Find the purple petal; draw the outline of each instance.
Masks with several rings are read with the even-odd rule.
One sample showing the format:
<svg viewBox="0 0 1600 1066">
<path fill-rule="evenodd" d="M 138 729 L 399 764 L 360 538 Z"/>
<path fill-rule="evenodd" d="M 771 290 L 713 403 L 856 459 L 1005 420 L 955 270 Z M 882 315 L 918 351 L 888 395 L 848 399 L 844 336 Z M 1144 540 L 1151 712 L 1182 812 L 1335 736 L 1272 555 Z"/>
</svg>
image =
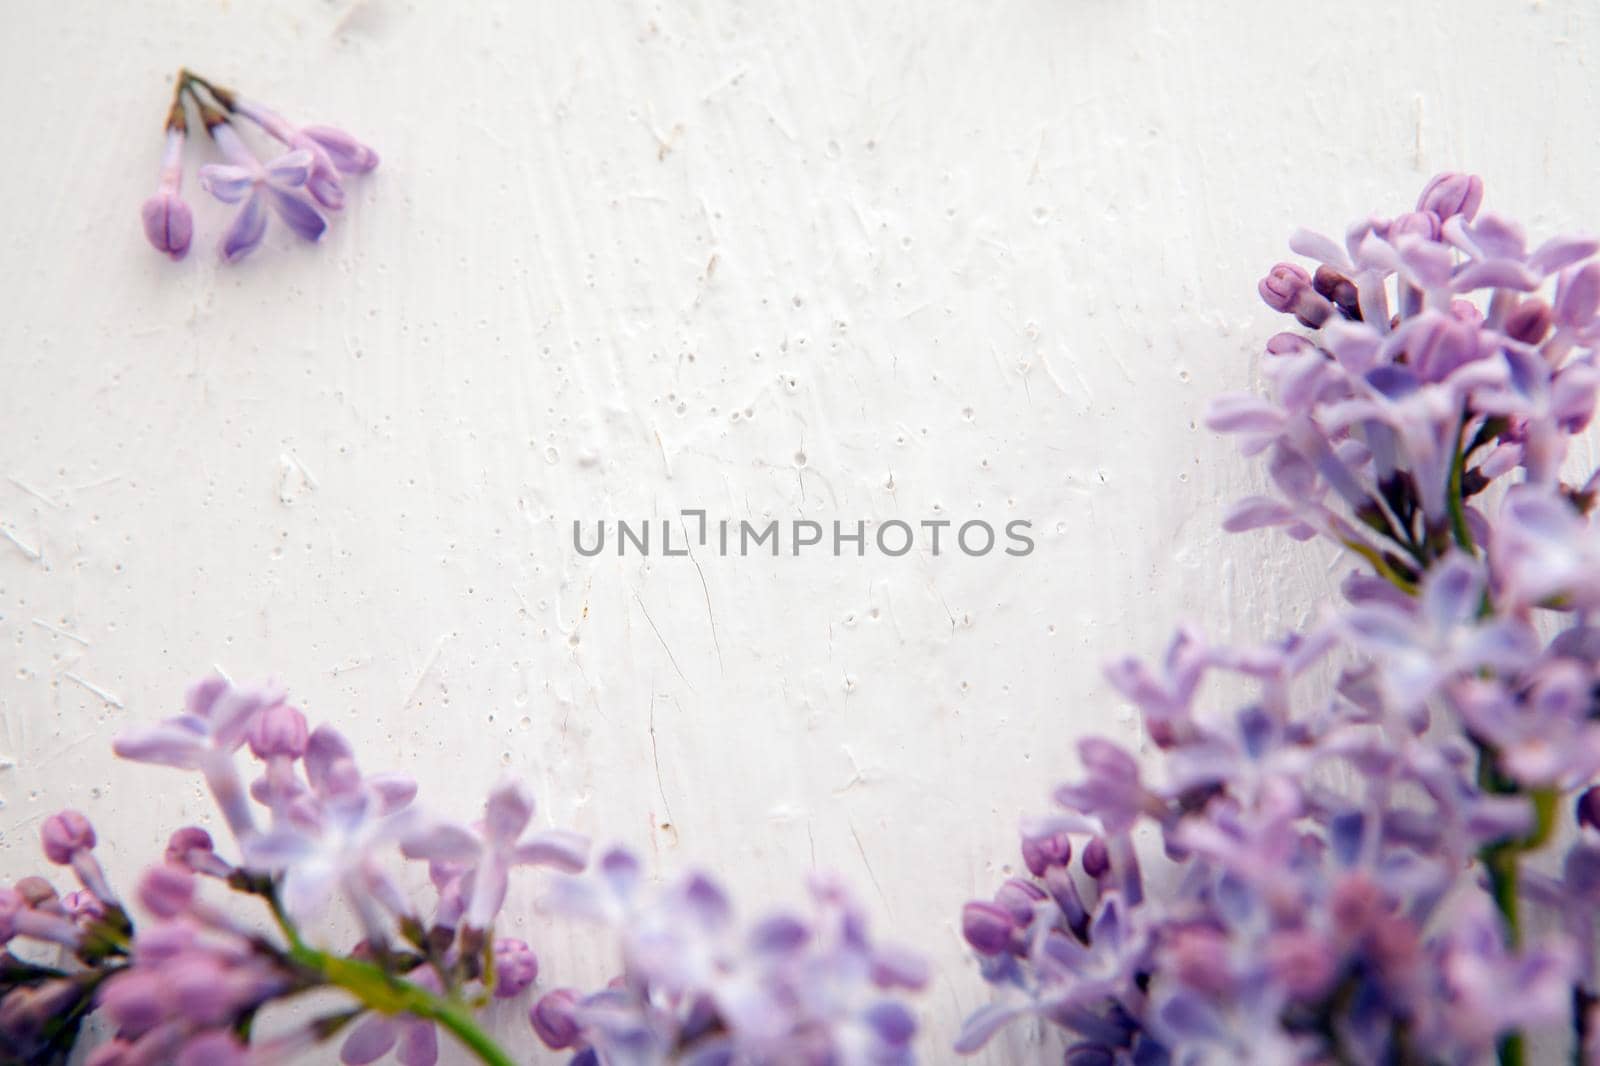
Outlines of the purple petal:
<svg viewBox="0 0 1600 1066">
<path fill-rule="evenodd" d="M 1553 273 L 1593 255 L 1600 249 L 1600 241 L 1585 237 L 1557 236 L 1547 241 L 1528 257 L 1528 262 L 1531 267 L 1546 274 Z"/>
<path fill-rule="evenodd" d="M 518 782 L 508 781 L 500 784 L 489 794 L 485 809 L 484 834 L 490 842 L 510 846 L 517 840 L 533 815 L 535 808 L 535 801 L 531 791 Z"/>
<path fill-rule="evenodd" d="M 404 839 L 401 845 L 402 852 L 407 858 L 427 860 L 437 862 L 466 863 L 475 859 L 482 848 L 477 836 L 464 827 L 450 823 L 440 823 L 426 827 Z"/>
<path fill-rule="evenodd" d="M 186 769 L 196 768 L 208 750 L 203 726 L 193 718 L 181 717 L 142 729 L 134 730 L 117 737 L 113 742 L 113 751 L 120 757 L 133 761 Z"/>
<path fill-rule="evenodd" d="M 345 173 L 364 173 L 378 166 L 379 156 L 374 150 L 358 141 L 348 133 L 333 127 L 319 126 L 303 127 L 302 132 L 326 151 L 336 167 Z"/>
<path fill-rule="evenodd" d="M 391 1049 L 399 1038 L 399 1024 L 395 1019 L 379 1014 L 369 1014 L 359 1022 L 343 1043 L 340 1052 L 340 1061 L 347 1066 L 363 1066 L 380 1058 Z"/>
<path fill-rule="evenodd" d="M 548 866 L 570 873 L 580 872 L 586 866 L 589 843 L 587 838 L 579 834 L 561 830 L 550 830 L 532 834 L 519 843 L 512 853 L 513 861 L 518 864 Z"/>
<path fill-rule="evenodd" d="M 437 1033 L 434 1024 L 426 1022 L 408 1022 L 404 1027 L 404 1034 L 395 1058 L 404 1066 L 434 1066 L 438 1059 Z"/>
<path fill-rule="evenodd" d="M 258 191 L 252 194 L 238 213 L 224 236 L 220 249 L 223 260 L 230 263 L 239 261 L 259 246 L 265 233 L 267 217 L 262 195 Z"/>
<path fill-rule="evenodd" d="M 268 162 L 265 166 L 266 179 L 277 187 L 284 189 L 294 189 L 304 185 L 310 177 L 314 161 L 312 153 L 308 150 L 301 149 L 287 153 Z"/>
<path fill-rule="evenodd" d="M 1280 501 L 1269 497 L 1255 496 L 1240 500 L 1230 507 L 1222 522 L 1223 529 L 1229 532 L 1238 532 L 1286 524 L 1295 520 L 1295 511 Z"/>
<path fill-rule="evenodd" d="M 1421 605 L 1423 615 L 1436 630 L 1442 631 L 1470 622 L 1481 606 L 1485 583 L 1481 568 L 1463 555 L 1453 554 L 1430 572 L 1422 590 Z"/>
<path fill-rule="evenodd" d="M 258 172 L 244 166 L 224 164 L 206 164 L 198 170 L 198 179 L 200 186 L 219 200 L 226 203 L 238 203 L 251 191 L 258 179 Z"/>
<path fill-rule="evenodd" d="M 991 1004 L 981 1008 L 965 1019 L 954 1045 L 954 1050 L 962 1054 L 969 1054 L 981 1048 L 1005 1025 L 1022 1014 L 1023 1009 L 1007 1004 Z"/>
<path fill-rule="evenodd" d="M 305 240 L 316 242 L 327 229 L 327 221 L 311 202 L 296 194 L 287 193 L 273 186 L 271 189 L 274 205 L 279 215 L 294 232 Z"/>
</svg>

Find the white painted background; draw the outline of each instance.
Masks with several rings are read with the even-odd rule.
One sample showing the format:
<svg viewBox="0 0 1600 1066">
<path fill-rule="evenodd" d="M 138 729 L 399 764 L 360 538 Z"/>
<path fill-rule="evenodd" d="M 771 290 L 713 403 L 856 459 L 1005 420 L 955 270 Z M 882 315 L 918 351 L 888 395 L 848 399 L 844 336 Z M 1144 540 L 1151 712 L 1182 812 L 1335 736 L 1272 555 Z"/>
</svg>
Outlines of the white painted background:
<svg viewBox="0 0 1600 1066">
<path fill-rule="evenodd" d="M 237 678 L 278 677 L 312 716 L 351 733 L 371 766 L 414 772 L 430 804 L 467 816 L 499 773 L 527 774 L 550 822 L 638 845 L 663 871 L 710 863 L 746 901 L 795 900 L 806 868 L 840 868 L 873 904 L 881 928 L 932 953 L 939 979 L 925 1002 L 928 1060 L 939 1063 L 960 1016 L 986 999 L 954 928 L 961 901 L 991 889 L 1014 860 L 1014 822 L 1073 769 L 1072 741 L 1091 729 L 1131 736 L 1130 719 L 1099 679 L 1099 662 L 1128 648 L 1154 654 L 1181 615 L 1242 639 L 1294 623 L 1329 584 L 1322 557 L 1268 536 L 1223 538 L 1217 516 L 1257 475 L 1196 422 L 1209 394 L 1250 384 L 1258 345 L 1277 326 L 1253 292 L 1296 223 L 1332 229 L 1369 210 L 1402 211 L 1437 168 L 1483 172 L 1492 208 L 1524 217 L 1534 229 L 1597 228 L 1596 14 L 1575 2 L 1277 4 L 1124 2 L 508 3 L 299 0 L 276 4 L 0 0 L 0 96 L 6 110 L 0 260 L 0 873 L 37 868 L 36 823 L 64 804 L 90 813 L 124 885 L 181 820 L 209 817 L 193 781 L 110 758 L 116 731 L 173 712 L 186 682 L 217 664 Z M 304 120 L 346 125 L 384 154 L 322 247 L 301 247 L 279 229 L 246 265 L 221 267 L 211 252 L 226 215 L 187 183 L 201 229 L 194 255 L 175 266 L 143 245 L 137 205 L 154 187 L 170 73 L 184 62 Z M 1030 518 L 1041 535 L 1032 558 L 698 559 L 594 559 L 570 551 L 572 518 L 645 517 L 697 506 L 733 519 Z M 538 875 L 519 881 L 510 908 L 556 982 L 597 982 L 609 962 L 534 914 Z M 1031 1062 L 1040 1051 L 1019 1038 L 984 1061 Z M 532 1041 L 511 1010 L 502 1030 Z"/>
</svg>

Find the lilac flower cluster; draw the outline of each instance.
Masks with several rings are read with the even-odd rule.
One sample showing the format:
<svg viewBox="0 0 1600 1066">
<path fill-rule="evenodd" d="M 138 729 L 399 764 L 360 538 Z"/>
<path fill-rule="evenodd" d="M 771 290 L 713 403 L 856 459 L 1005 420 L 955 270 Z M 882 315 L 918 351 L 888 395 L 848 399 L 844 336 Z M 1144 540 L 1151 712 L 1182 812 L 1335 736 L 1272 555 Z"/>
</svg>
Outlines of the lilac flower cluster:
<svg viewBox="0 0 1600 1066">
<path fill-rule="evenodd" d="M 533 830 L 534 799 L 514 781 L 490 790 L 481 820 L 469 825 L 426 814 L 415 803 L 415 783 L 398 775 L 362 772 L 346 739 L 328 726 L 315 727 L 275 689 L 238 687 L 216 676 L 191 688 L 183 714 L 117 738 L 113 748 L 122 758 L 198 773 L 231 839 L 223 848 L 200 826 L 180 827 L 135 886 L 137 928 L 95 858 L 96 832 L 80 813 L 64 811 L 43 823 L 45 857 L 71 870 L 81 889 L 64 898 L 37 876 L 0 890 L 0 945 L 31 944 L 27 950 L 0 953 L 0 1061 L 52 1066 L 67 1061 L 85 1018 L 96 1013 L 113 1035 L 86 1058 L 86 1066 L 256 1066 L 294 1061 L 313 1046 L 338 1037 L 341 1062 L 358 1066 L 392 1055 L 404 1066 L 433 1066 L 444 1030 L 489 1066 L 509 1066 L 515 1060 L 479 1027 L 476 1010 L 526 993 L 539 977 L 539 960 L 529 944 L 493 932 L 517 868 L 540 866 L 563 872 L 551 899 L 554 910 L 613 922 L 623 947 L 623 976 L 599 992 L 548 991 L 528 1011 L 534 1033 L 552 1048 L 571 1048 L 577 1062 L 615 1064 L 779 1063 L 816 1066 L 911 1063 L 915 1018 L 896 994 L 921 988 L 927 977 L 919 958 L 871 943 L 863 916 L 838 883 L 821 877 L 813 881 L 814 918 L 777 914 L 741 933 L 723 891 L 702 875 L 660 892 L 649 890 L 637 859 L 619 849 L 604 853 L 593 876 L 581 878 L 589 845 L 563 830 Z M 257 1033 L 255 1019 L 266 1007 L 315 991 L 344 993 L 342 1002 L 284 1032 Z M 335 908 L 354 919 L 362 936 L 342 952 L 321 942 L 314 932 Z M 425 864 L 432 898 L 419 902 L 405 891 L 404 862 Z M 228 895 L 255 900 L 271 924 L 246 922 Z M 241 774 L 240 751 L 253 757 L 254 773 Z"/>
<path fill-rule="evenodd" d="M 469 826 L 425 814 L 414 804 L 415 784 L 396 775 L 362 773 L 345 738 L 326 725 L 311 729 L 303 714 L 274 690 L 240 688 L 216 677 L 192 687 L 184 714 L 120 737 L 113 747 L 123 758 L 197 772 L 210 792 L 232 839 L 227 856 L 199 826 L 174 832 L 163 858 L 141 876 L 133 899 L 147 918 L 135 926 L 94 858 L 95 832 L 81 814 L 66 811 L 44 822 L 42 837 L 47 859 L 71 869 L 83 890 L 63 899 L 37 877 L 0 891 L 0 939 L 34 941 L 61 956 L 48 964 L 0 955 L 0 1046 L 7 1062 L 63 1063 L 84 1015 L 97 1010 L 115 1034 L 88 1057 L 89 1066 L 205 1066 L 290 1061 L 309 1047 L 345 1031 L 340 1057 L 348 1064 L 373 1063 L 393 1050 L 404 1066 L 427 1066 L 437 1060 L 438 1029 L 448 1030 L 487 1063 L 511 1062 L 472 1021 L 473 1007 L 521 994 L 537 977 L 537 959 L 527 944 L 492 932 L 515 867 L 539 865 L 574 873 L 585 866 L 587 842 L 571 832 L 530 830 L 534 799 L 514 781 L 489 792 L 482 821 Z M 291 1030 L 260 1039 L 251 1029 L 263 1007 L 315 989 L 342 990 L 348 1003 Z M 319 945 L 311 931 L 335 903 L 348 909 L 364 935 L 343 953 Z M 426 862 L 435 898 L 426 909 L 406 895 L 397 869 L 404 859 Z M 218 901 L 227 892 L 256 898 L 272 918 L 271 936 Z M 259 773 L 247 783 L 236 758 L 242 748 L 254 757 Z"/>
<path fill-rule="evenodd" d="M 365 173 L 378 166 L 378 154 L 342 130 L 325 126 L 296 127 L 271 109 L 186 70 L 180 70 L 166 124 L 166 137 L 157 192 L 143 204 L 141 215 L 147 238 L 155 248 L 176 260 L 186 256 L 193 234 L 193 214 L 181 196 L 182 159 L 189 121 L 186 100 L 194 106 L 210 138 L 226 162 L 203 165 L 198 174 L 200 185 L 223 203 L 241 205 L 219 246 L 222 259 L 235 263 L 257 248 L 265 235 L 270 208 L 296 235 L 315 243 L 329 226 L 326 212 L 340 211 L 346 199 L 341 176 Z M 244 118 L 282 146 L 285 151 L 263 162 L 235 128 L 234 118 Z"/>
<path fill-rule="evenodd" d="M 1600 604 L 1599 474 L 1567 475 L 1569 445 L 1591 420 L 1599 387 L 1600 273 L 1596 241 L 1560 236 L 1531 249 L 1517 224 L 1479 210 L 1484 189 L 1478 178 L 1446 173 L 1427 184 L 1413 212 L 1357 222 L 1342 243 L 1301 231 L 1290 246 L 1318 265 L 1278 264 L 1259 285 L 1263 300 L 1303 328 L 1271 337 L 1262 364 L 1272 395 L 1219 398 L 1208 421 L 1265 459 L 1274 494 L 1242 500 L 1226 518 L 1229 530 L 1280 527 L 1297 539 L 1325 538 L 1362 562 L 1332 606 L 1307 629 L 1264 647 L 1227 649 L 1183 629 L 1158 663 L 1115 662 L 1111 683 L 1141 711 L 1156 766 L 1101 738 L 1080 745 L 1084 778 L 1055 792 L 1058 812 L 1025 822 L 1021 849 L 1028 872 L 963 910 L 962 932 L 1000 996 L 968 1020 L 958 1046 L 972 1051 L 1013 1018 L 1038 1017 L 1068 1032 L 1067 1063 L 1430 1062 L 1524 1061 L 1526 1029 L 1569 1022 L 1576 1061 L 1597 1054 L 1595 912 L 1600 889 L 1600 633 L 1588 613 Z M 1228 674 L 1254 694 L 1231 710 L 1203 697 L 1204 680 Z"/>
<path fill-rule="evenodd" d="M 914 1063 L 915 1015 L 895 994 L 920 990 L 928 980 L 924 962 L 911 952 L 872 943 L 864 915 L 838 881 L 820 875 L 811 879 L 812 918 L 778 911 L 743 929 L 736 921 L 730 901 L 716 882 L 698 873 L 660 891 L 646 891 L 638 859 L 623 849 L 603 853 L 590 877 L 559 880 L 551 902 L 556 909 L 609 924 L 619 932 L 623 972 L 606 987 L 587 994 L 564 988 L 545 993 L 532 1007 L 529 1019 L 542 1041 L 553 1049 L 571 1049 L 573 1066 L 608 1064 L 724 1066 L 740 1063 L 790 1063 L 817 1066 L 889 1065 Z"/>
</svg>

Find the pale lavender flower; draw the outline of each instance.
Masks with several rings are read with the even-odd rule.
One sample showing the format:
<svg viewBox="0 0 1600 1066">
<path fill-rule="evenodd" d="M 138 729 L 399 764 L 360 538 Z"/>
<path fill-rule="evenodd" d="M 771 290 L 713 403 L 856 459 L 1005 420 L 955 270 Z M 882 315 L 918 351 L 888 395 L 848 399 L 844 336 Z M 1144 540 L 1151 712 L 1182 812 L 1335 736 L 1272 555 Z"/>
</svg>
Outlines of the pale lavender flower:
<svg viewBox="0 0 1600 1066">
<path fill-rule="evenodd" d="M 549 866 L 572 874 L 585 867 L 588 840 L 571 832 L 556 830 L 525 833 L 536 807 L 531 793 L 519 783 L 505 781 L 489 794 L 481 827 L 477 832 L 445 821 L 417 828 L 406 836 L 401 845 L 407 857 L 471 867 L 471 886 L 463 916 L 469 929 L 489 930 L 504 902 L 511 867 L 522 865 Z"/>
<path fill-rule="evenodd" d="M 315 160 L 310 150 L 297 149 L 263 163 L 245 144 L 229 122 L 223 120 L 207 124 L 213 139 L 229 163 L 204 165 L 199 172 L 200 185 L 223 203 L 243 204 L 219 246 L 223 260 L 234 263 L 258 247 L 265 233 L 269 205 L 295 234 L 309 241 L 319 240 L 328 224 L 315 205 L 300 194 L 310 177 Z"/>
</svg>

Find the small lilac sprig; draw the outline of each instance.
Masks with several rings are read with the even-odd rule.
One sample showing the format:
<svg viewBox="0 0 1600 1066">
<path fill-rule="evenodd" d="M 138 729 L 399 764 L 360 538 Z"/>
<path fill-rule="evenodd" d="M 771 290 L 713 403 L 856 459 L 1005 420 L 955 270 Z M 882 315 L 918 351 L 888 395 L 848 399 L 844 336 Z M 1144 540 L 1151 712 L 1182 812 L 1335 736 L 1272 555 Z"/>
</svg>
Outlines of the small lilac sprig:
<svg viewBox="0 0 1600 1066">
<path fill-rule="evenodd" d="M 325 126 L 296 127 L 271 109 L 186 69 L 179 72 L 167 123 L 167 136 L 158 191 L 141 208 L 146 234 L 153 246 L 179 260 L 189 249 L 193 228 L 192 213 L 181 197 L 182 157 L 188 126 L 186 102 L 196 108 L 208 135 L 226 161 L 200 167 L 200 186 L 224 203 L 241 205 L 218 247 L 225 262 L 236 262 L 258 248 L 266 232 L 269 208 L 297 235 L 313 243 L 321 239 L 329 224 L 324 211 L 339 211 L 346 201 L 341 175 L 366 173 L 378 166 L 378 154 L 342 130 Z M 288 151 L 265 162 L 249 148 L 231 120 L 243 117 L 283 144 Z"/>
<path fill-rule="evenodd" d="M 792 1063 L 798 1066 L 890 1066 L 913 1063 L 916 1017 L 902 997 L 925 986 L 928 976 L 924 961 L 909 952 L 871 942 L 865 916 L 839 881 L 816 875 L 809 884 L 813 915 L 774 912 L 749 927 L 740 926 L 724 890 L 706 875 L 692 874 L 661 890 L 646 886 L 638 859 L 617 847 L 600 856 L 590 876 L 559 880 L 548 904 L 556 911 L 610 924 L 619 938 L 623 971 L 607 987 L 588 993 L 561 987 L 539 997 L 528 1014 L 533 1029 L 549 1048 L 572 1051 L 572 1066 L 627 1062 L 640 1066 L 707 1066 L 718 1063 Z"/>
</svg>

